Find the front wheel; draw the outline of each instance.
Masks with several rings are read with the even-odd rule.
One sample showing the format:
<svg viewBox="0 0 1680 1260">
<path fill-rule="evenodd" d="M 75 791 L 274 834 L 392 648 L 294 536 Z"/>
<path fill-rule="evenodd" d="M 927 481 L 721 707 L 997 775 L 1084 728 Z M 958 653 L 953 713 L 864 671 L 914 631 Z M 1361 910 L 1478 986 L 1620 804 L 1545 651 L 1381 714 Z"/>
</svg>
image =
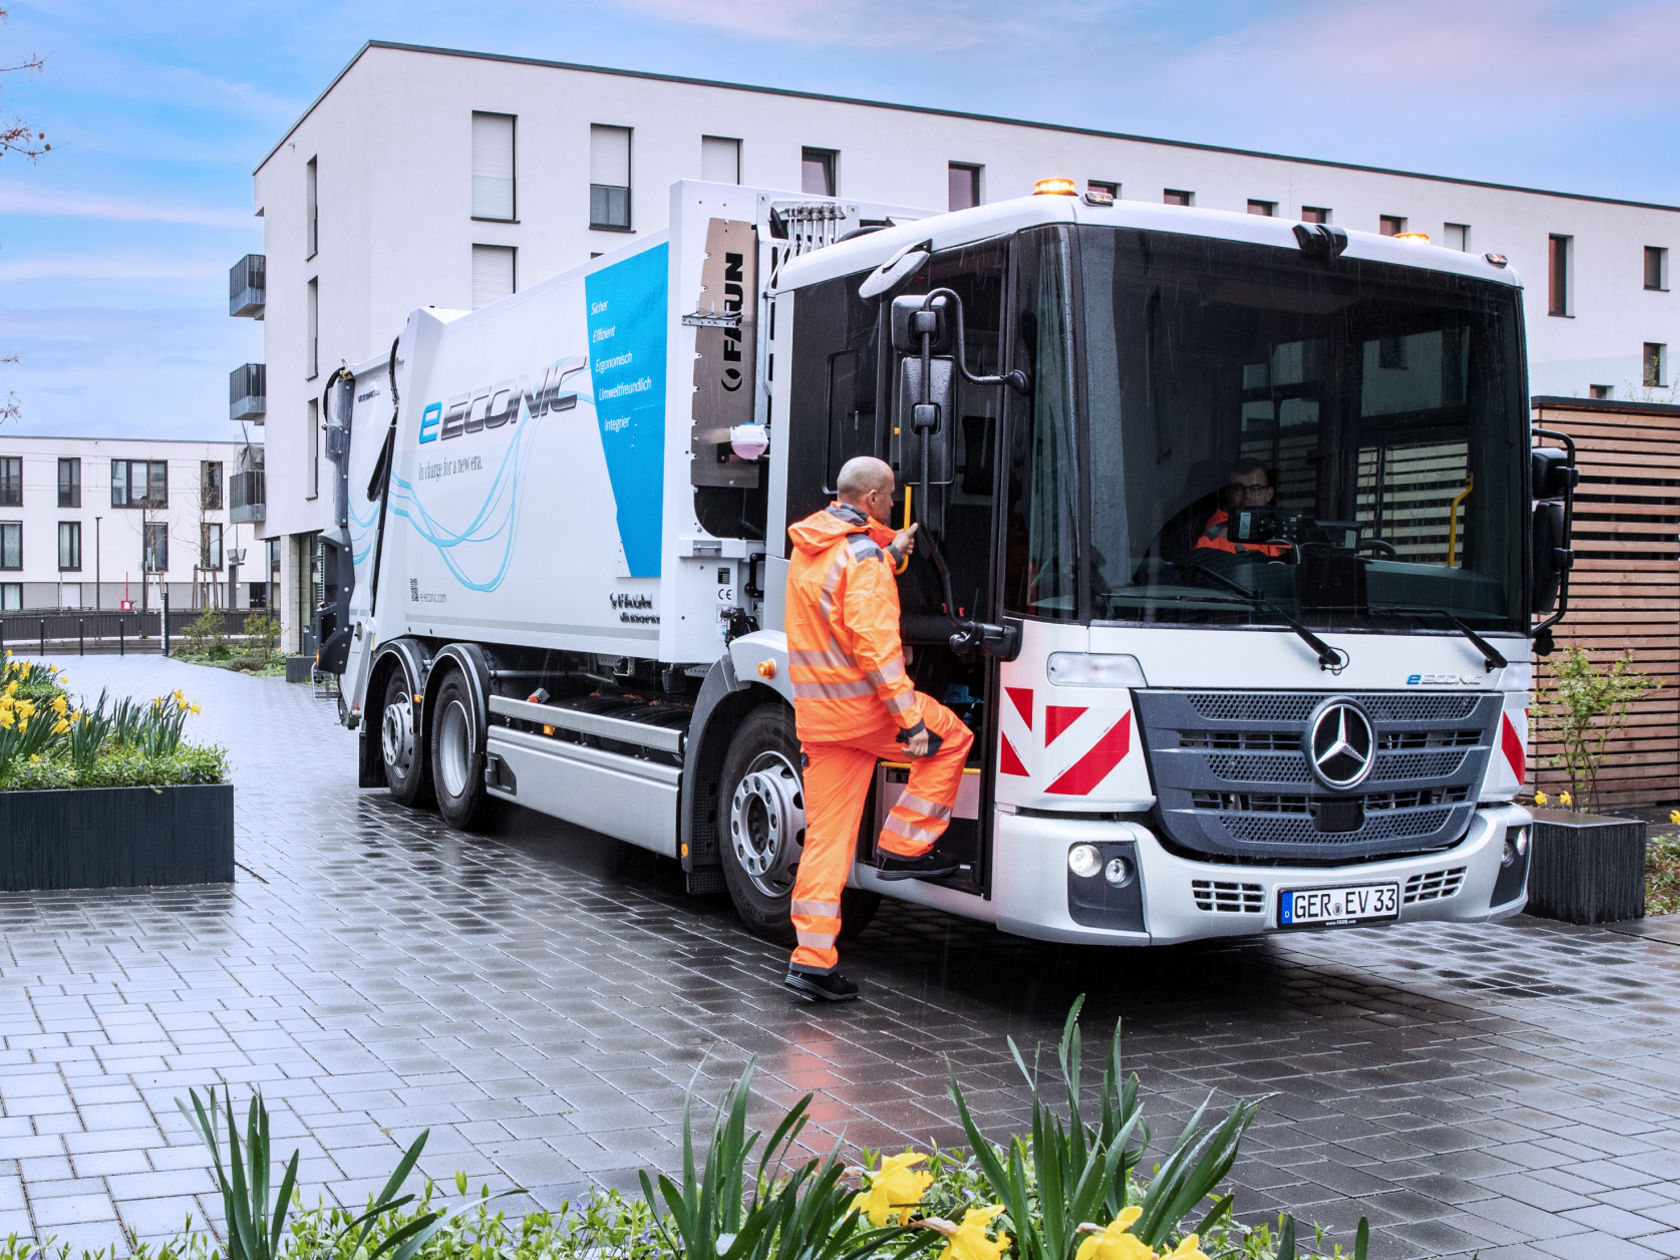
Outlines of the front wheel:
<svg viewBox="0 0 1680 1260">
<path fill-rule="evenodd" d="M 472 830 L 483 822 L 489 804 L 484 784 L 484 753 L 467 682 L 459 672 L 452 672 L 441 685 L 432 706 L 430 747 L 433 784 L 439 811 L 447 822 L 460 830 Z"/>
<path fill-rule="evenodd" d="M 393 669 L 388 678 L 381 713 L 379 735 L 381 759 L 385 780 L 391 797 L 403 806 L 419 804 L 424 791 L 426 775 L 425 759 L 420 750 L 414 700 L 401 667 Z"/>
<path fill-rule="evenodd" d="M 721 856 L 726 886 L 738 915 L 753 934 L 779 944 L 793 945 L 795 937 L 790 918 L 791 897 L 805 836 L 804 791 L 792 714 L 783 707 L 767 705 L 750 712 L 732 738 L 720 777 L 718 808 Z M 847 888 L 841 897 L 842 939 L 852 938 L 867 925 L 881 902 L 878 894 Z"/>
</svg>

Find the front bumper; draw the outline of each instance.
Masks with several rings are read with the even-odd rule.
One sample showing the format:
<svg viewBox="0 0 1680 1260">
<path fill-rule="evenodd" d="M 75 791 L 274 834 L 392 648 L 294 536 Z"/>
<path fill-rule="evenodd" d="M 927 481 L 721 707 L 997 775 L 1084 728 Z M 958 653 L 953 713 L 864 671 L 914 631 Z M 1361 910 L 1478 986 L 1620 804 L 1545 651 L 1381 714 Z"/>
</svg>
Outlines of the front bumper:
<svg viewBox="0 0 1680 1260">
<path fill-rule="evenodd" d="M 1512 804 L 1478 808 L 1463 839 L 1451 848 L 1423 856 L 1355 863 L 1336 867 L 1250 866 L 1191 860 L 1167 851 L 1149 827 L 1124 821 L 1000 813 L 996 820 L 993 885 L 996 926 L 1003 930 L 1038 939 L 1109 944 L 1166 944 L 1277 931 L 1279 891 L 1337 887 L 1351 883 L 1395 881 L 1401 888 L 1400 921 L 1480 922 L 1516 914 L 1526 905 L 1525 872 L 1502 866 L 1507 831 L 1530 823 L 1527 811 Z M 1104 929 L 1076 922 L 1069 912 L 1067 849 L 1078 843 L 1111 844 L 1119 840 L 1134 844 L 1142 898 L 1141 930 Z"/>
</svg>

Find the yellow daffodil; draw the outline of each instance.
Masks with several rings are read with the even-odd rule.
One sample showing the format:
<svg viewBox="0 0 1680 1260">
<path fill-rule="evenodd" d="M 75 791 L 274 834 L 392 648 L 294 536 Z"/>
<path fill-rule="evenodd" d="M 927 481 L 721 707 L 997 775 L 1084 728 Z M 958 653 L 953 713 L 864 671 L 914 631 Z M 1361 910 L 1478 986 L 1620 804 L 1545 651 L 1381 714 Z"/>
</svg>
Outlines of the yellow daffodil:
<svg viewBox="0 0 1680 1260">
<path fill-rule="evenodd" d="M 0 729 L 12 729 L 16 720 L 13 711 L 9 706 L 5 708 L 0 708 Z"/>
<path fill-rule="evenodd" d="M 68 702 L 65 696 L 59 695 L 52 700 L 51 705 L 54 712 L 62 716 L 68 711 Z"/>
<path fill-rule="evenodd" d="M 18 687 L 18 683 L 15 679 L 6 685 L 4 693 L 7 698 L 14 697 Z"/>
<path fill-rule="evenodd" d="M 1156 1260 L 1154 1251 L 1130 1233 L 1130 1227 L 1142 1215 L 1141 1207 L 1133 1206 L 1124 1209 L 1116 1219 L 1099 1232 L 1093 1233 L 1081 1243 L 1076 1255 L 1076 1260 Z M 1082 1228 L 1090 1230 L 1096 1227 L 1087 1226 Z"/>
<path fill-rule="evenodd" d="M 1675 809 L 1670 811 L 1669 819 L 1672 824 L 1680 826 L 1680 809 Z"/>
<path fill-rule="evenodd" d="M 1566 791 L 1559 794 L 1559 802 L 1567 808 L 1572 807 L 1573 803 L 1572 793 Z"/>
<path fill-rule="evenodd" d="M 1011 1240 L 1008 1235 L 1000 1232 L 995 1240 L 987 1237 L 987 1229 L 991 1222 L 1005 1210 L 1002 1204 L 967 1210 L 963 1220 L 947 1237 L 947 1242 L 938 1260 L 1000 1260 L 1004 1252 L 1008 1250 Z"/>
<path fill-rule="evenodd" d="M 934 1178 L 931 1173 L 915 1170 L 913 1166 L 925 1161 L 925 1155 L 907 1152 L 901 1155 L 884 1156 L 878 1168 L 868 1174 L 869 1188 L 854 1198 L 853 1208 L 864 1213 L 874 1226 L 883 1227 L 891 1220 L 901 1225 L 907 1223 L 913 1208 L 919 1204 Z"/>
<path fill-rule="evenodd" d="M 24 717 L 19 720 L 17 728 L 20 734 L 27 733 L 29 725 L 28 717 Z"/>
<path fill-rule="evenodd" d="M 1536 791 L 1533 798 L 1536 806 L 1544 806 L 1548 804 L 1549 799 L 1546 793 L 1542 791 Z"/>
<path fill-rule="evenodd" d="M 1181 1241 L 1171 1252 L 1163 1253 L 1161 1260 L 1211 1260 L 1199 1247 L 1199 1235 L 1191 1234 Z"/>
<path fill-rule="evenodd" d="M 58 668 L 55 664 L 49 667 L 48 673 L 52 674 L 57 674 Z"/>
<path fill-rule="evenodd" d="M 31 754 L 29 760 L 30 764 L 38 764 L 41 759 L 39 754 Z"/>
<path fill-rule="evenodd" d="M 60 717 L 55 723 L 52 729 L 53 735 L 61 735 L 70 729 L 70 723 L 66 718 Z"/>
<path fill-rule="evenodd" d="M 201 707 L 198 703 L 194 703 L 189 706 L 189 710 L 193 715 L 197 715 L 201 713 Z"/>
</svg>

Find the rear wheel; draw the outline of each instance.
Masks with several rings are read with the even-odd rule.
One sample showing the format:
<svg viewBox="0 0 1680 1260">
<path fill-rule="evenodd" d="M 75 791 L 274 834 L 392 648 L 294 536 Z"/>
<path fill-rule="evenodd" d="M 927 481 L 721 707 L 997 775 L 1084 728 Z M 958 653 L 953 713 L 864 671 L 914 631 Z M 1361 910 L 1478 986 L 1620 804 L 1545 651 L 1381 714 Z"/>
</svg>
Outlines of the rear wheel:
<svg viewBox="0 0 1680 1260">
<path fill-rule="evenodd" d="M 804 792 L 792 714 L 783 707 L 766 705 L 751 712 L 737 729 L 726 756 L 719 786 L 719 822 L 721 857 L 726 886 L 739 916 L 753 934 L 780 944 L 792 945 L 795 936 L 789 916 L 792 891 L 805 837 Z M 842 893 L 842 939 L 849 939 L 865 928 L 879 906 L 879 895 L 849 888 Z"/>
<path fill-rule="evenodd" d="M 484 755 L 468 684 L 459 672 L 451 672 L 441 685 L 431 707 L 430 753 L 433 785 L 440 813 L 451 825 L 463 830 L 471 830 L 483 823 L 488 804 L 484 783 Z"/>
<path fill-rule="evenodd" d="M 391 797 L 403 805 L 415 805 L 424 792 L 426 765 L 419 749 L 414 700 L 405 674 L 400 667 L 393 669 L 387 681 L 381 715 L 379 735 L 381 759 L 386 783 Z"/>
</svg>

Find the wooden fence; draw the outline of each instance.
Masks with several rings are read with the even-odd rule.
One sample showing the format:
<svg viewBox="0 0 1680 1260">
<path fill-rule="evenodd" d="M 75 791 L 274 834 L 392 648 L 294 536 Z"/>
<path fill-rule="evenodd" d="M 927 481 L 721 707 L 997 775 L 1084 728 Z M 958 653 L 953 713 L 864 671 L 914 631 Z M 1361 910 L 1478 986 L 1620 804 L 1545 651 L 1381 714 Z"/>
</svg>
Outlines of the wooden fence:
<svg viewBox="0 0 1680 1260">
<path fill-rule="evenodd" d="M 1556 630 L 1558 645 L 1585 647 L 1595 662 L 1605 663 L 1631 648 L 1636 667 L 1662 680 L 1663 687 L 1637 704 L 1625 729 L 1609 745 L 1609 760 L 1600 774 L 1597 807 L 1680 804 L 1680 406 L 1541 397 L 1533 399 L 1536 423 L 1568 433 L 1579 446 L 1582 479 L 1576 502 L 1573 539 L 1575 561 L 1568 614 Z M 1561 771 L 1545 764 L 1559 751 L 1542 726 L 1532 725 L 1530 786 L 1554 793 L 1568 785 Z M 1551 679 L 1545 660 L 1536 671 L 1536 694 L 1543 694 Z"/>
</svg>

